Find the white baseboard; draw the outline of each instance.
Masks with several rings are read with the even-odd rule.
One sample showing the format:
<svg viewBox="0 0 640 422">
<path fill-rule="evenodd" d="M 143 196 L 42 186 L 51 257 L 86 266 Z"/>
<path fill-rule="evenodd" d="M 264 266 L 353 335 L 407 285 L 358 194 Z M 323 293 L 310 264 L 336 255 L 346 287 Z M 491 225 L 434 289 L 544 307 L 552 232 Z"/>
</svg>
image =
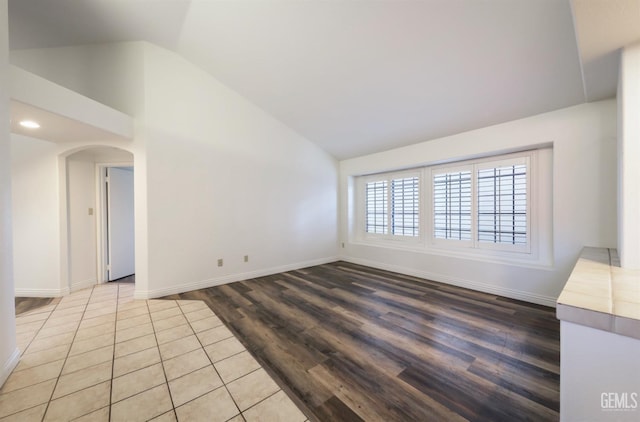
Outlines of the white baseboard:
<svg viewBox="0 0 640 422">
<path fill-rule="evenodd" d="M 134 299 L 149 299 L 196 290 L 269 275 L 295 270 L 302 268 L 334 262 L 340 260 L 366 266 L 413 276 L 506 297 L 551 307 L 555 307 L 557 298 L 488 284 L 415 269 L 372 261 L 365 259 L 344 256 L 340 257 L 335 256 L 325 258 L 235 274 L 158 289 L 145 290 L 135 289 Z M 25 289 L 15 288 L 15 295 L 19 297 L 60 297 L 70 293 L 69 289 Z M 90 287 L 96 284 L 96 280 L 92 279 L 77 283 L 72 286 L 72 291 Z"/>
<path fill-rule="evenodd" d="M 4 364 L 2 368 L 2 372 L 0 372 L 0 387 L 2 387 L 9 376 L 18 364 L 20 356 L 20 352 L 18 348 L 17 347 L 9 358 Z"/>
<path fill-rule="evenodd" d="M 82 289 L 94 287 L 97 283 L 97 282 L 96 278 L 92 278 L 90 279 L 89 279 L 74 283 L 72 283 L 71 288 L 71 292 L 74 292 Z"/>
<path fill-rule="evenodd" d="M 59 297 L 67 295 L 71 292 L 67 286 L 66 288 L 62 289 L 35 289 L 15 288 L 14 293 L 16 297 Z"/>
<path fill-rule="evenodd" d="M 263 269 L 247 272 L 232 274 L 221 277 L 183 284 L 159 289 L 141 290 L 136 287 L 134 294 L 134 299 L 149 299 L 196 290 L 212 287 L 239 281 L 295 270 L 312 266 L 324 264 L 337 261 L 339 258 L 336 256 L 325 258 Z"/>
<path fill-rule="evenodd" d="M 394 265 L 386 264 L 359 258 L 354 258 L 343 256 L 340 260 L 393 272 L 412 276 L 474 290 L 519 300 L 556 308 L 556 297 L 552 297 L 529 292 L 511 289 L 475 281 L 456 278 L 450 276 L 423 271 Z"/>
</svg>

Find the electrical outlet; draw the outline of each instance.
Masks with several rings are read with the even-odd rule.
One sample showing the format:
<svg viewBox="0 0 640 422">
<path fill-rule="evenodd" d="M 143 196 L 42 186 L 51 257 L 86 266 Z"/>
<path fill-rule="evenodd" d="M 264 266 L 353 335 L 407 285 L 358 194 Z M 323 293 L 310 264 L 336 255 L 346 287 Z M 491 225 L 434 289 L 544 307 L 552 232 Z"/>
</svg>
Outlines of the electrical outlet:
<svg viewBox="0 0 640 422">
<path fill-rule="evenodd" d="M 94 214 L 94 210 L 93 208 L 89 208 L 88 211 L 88 215 L 91 216 Z"/>
<path fill-rule="evenodd" d="M 244 262 L 248 262 L 249 261 L 249 257 L 250 256 L 246 255 L 244 257 Z"/>
<path fill-rule="evenodd" d="M 345 246 L 345 244 L 343 241 L 341 244 L 342 248 L 346 247 Z"/>
<path fill-rule="evenodd" d="M 218 267 L 222 267 L 223 265 L 223 259 L 218 259 L 217 262 Z"/>
</svg>

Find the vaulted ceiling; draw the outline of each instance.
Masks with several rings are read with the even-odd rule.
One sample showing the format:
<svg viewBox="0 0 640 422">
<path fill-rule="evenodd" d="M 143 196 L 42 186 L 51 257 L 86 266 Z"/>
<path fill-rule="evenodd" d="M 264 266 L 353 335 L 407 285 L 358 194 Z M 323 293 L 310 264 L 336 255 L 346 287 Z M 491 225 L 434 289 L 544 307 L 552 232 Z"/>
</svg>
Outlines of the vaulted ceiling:
<svg viewBox="0 0 640 422">
<path fill-rule="evenodd" d="M 243 0 L 229 1 L 207 0 L 8 0 L 11 49 L 35 48 L 122 41 L 144 40 L 171 49 L 207 71 L 240 94 L 339 159 L 371 153 L 525 117 L 585 102 L 615 97 L 619 48 L 640 39 L 640 0 L 369 0 L 353 1 Z"/>
</svg>

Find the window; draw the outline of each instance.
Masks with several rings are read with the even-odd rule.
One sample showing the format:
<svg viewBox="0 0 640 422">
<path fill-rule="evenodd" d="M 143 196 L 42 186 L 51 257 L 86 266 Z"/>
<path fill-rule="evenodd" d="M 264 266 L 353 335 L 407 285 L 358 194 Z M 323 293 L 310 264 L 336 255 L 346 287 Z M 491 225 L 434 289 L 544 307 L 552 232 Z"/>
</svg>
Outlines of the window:
<svg viewBox="0 0 640 422">
<path fill-rule="evenodd" d="M 479 170 L 477 176 L 478 220 L 478 241 L 498 244 L 527 245 L 527 166 L 523 164 L 516 165 L 484 168 Z"/>
<path fill-rule="evenodd" d="M 380 245 L 385 242 L 389 245 L 447 255 L 462 255 L 523 262 L 550 262 L 551 227 L 546 223 L 551 220 L 551 148 L 543 149 L 430 166 L 406 171 L 362 176 L 358 178 L 354 198 L 356 199 L 355 240 Z M 540 250 L 540 241 L 545 243 Z"/>
<path fill-rule="evenodd" d="M 420 205 L 419 177 L 417 176 L 401 177 L 378 178 L 365 182 L 365 232 L 369 234 L 415 237 L 419 236 Z"/>
<path fill-rule="evenodd" d="M 496 249 L 523 252 L 529 252 L 529 200 L 528 177 L 529 157 L 520 155 L 495 161 L 484 160 L 469 162 L 462 166 L 442 166 L 432 169 L 433 214 L 432 225 L 432 237 L 435 243 L 457 245 L 475 248 Z"/>
<path fill-rule="evenodd" d="M 471 171 L 467 170 L 459 171 L 436 172 L 433 177 L 433 195 L 434 237 L 442 239 L 471 240 L 471 222 L 472 218 L 471 209 Z"/>
<path fill-rule="evenodd" d="M 391 193 L 392 203 L 391 211 L 392 215 L 392 234 L 396 235 L 417 237 L 419 234 L 419 181 L 418 177 L 407 177 L 409 178 L 393 179 L 391 183 L 392 191 Z"/>
<path fill-rule="evenodd" d="M 388 196 L 387 181 L 385 180 L 366 183 L 366 233 L 387 234 L 388 222 Z"/>
</svg>

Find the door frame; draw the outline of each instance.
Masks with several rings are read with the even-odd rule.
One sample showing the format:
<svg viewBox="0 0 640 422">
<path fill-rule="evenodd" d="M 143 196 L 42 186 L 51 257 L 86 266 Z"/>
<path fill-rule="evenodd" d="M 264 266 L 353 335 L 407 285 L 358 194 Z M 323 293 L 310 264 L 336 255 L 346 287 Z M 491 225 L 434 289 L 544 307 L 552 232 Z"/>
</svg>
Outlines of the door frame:
<svg viewBox="0 0 640 422">
<path fill-rule="evenodd" d="M 105 283 L 109 281 L 108 273 L 109 251 L 109 241 L 108 224 L 106 176 L 106 169 L 114 167 L 132 167 L 135 172 L 134 162 L 122 162 L 118 163 L 96 163 L 96 208 L 96 232 L 97 250 L 97 283 Z"/>
</svg>

